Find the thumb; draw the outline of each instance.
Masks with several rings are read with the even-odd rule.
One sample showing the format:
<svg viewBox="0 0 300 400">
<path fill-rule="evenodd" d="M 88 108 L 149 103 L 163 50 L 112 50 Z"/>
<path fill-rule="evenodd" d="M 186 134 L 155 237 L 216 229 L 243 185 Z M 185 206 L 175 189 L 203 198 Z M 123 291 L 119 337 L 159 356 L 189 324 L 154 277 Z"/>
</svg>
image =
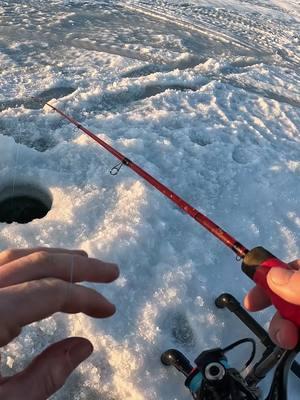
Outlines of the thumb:
<svg viewBox="0 0 300 400">
<path fill-rule="evenodd" d="M 49 347 L 37 357 L 33 361 L 24 371 L 11 378 L 4 381 L 0 388 L 0 398 L 6 398 L 12 400 L 21 400 L 26 392 L 26 398 L 32 400 L 43 400 L 47 399 L 54 393 L 60 389 L 64 384 L 66 380 L 76 367 L 92 353 L 93 349 L 92 345 L 87 339 L 74 337 L 63 340 Z"/>
<path fill-rule="evenodd" d="M 281 297 L 288 302 L 298 305 L 300 305 L 300 271 L 296 271 L 287 269 L 279 268 L 272 268 L 269 272 L 267 276 L 267 280 L 268 284 L 272 291 Z"/>
</svg>

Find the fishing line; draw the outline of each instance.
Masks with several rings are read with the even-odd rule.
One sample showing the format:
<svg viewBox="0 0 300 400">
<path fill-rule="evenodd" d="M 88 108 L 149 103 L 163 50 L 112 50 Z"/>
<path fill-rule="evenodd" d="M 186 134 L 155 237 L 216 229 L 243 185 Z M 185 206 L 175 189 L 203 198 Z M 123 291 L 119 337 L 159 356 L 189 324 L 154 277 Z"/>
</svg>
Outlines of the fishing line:
<svg viewBox="0 0 300 400">
<path fill-rule="evenodd" d="M 17 176 L 17 172 L 19 160 L 20 152 L 20 143 L 18 143 L 17 138 L 19 138 L 19 135 L 18 135 L 15 140 L 16 146 L 15 158 L 13 166 L 14 173 L 13 174 L 12 191 L 12 197 L 14 196 L 15 190 L 16 180 Z"/>
<path fill-rule="evenodd" d="M 69 293 L 72 288 L 71 284 L 72 285 L 73 284 L 74 268 L 74 255 L 72 255 L 71 260 L 70 275 L 70 279 L 69 284 L 70 282 L 69 289 Z"/>
<path fill-rule="evenodd" d="M 13 207 L 15 211 L 15 213 L 17 212 L 16 208 L 17 206 L 17 202 L 15 198 L 15 192 L 16 182 L 17 178 L 18 166 L 20 159 L 20 144 L 19 139 L 21 135 L 19 132 L 15 139 L 16 146 L 16 150 L 13 165 L 13 170 L 12 189 L 11 199 Z"/>
<path fill-rule="evenodd" d="M 74 272 L 74 255 L 71 255 L 70 272 L 70 277 L 69 282 L 67 286 L 66 293 L 66 300 L 68 301 L 71 296 L 71 292 L 73 288 Z M 73 315 L 69 315 L 69 320 L 71 333 L 73 336 L 74 332 L 74 326 Z"/>
</svg>

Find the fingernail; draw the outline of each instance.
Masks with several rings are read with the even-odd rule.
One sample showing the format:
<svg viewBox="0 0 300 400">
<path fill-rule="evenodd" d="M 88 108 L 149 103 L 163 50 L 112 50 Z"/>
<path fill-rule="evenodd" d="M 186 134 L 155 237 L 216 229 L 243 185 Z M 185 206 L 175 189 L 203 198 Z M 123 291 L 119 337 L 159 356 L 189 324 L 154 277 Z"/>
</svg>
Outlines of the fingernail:
<svg viewBox="0 0 300 400">
<path fill-rule="evenodd" d="M 120 272 L 119 266 L 116 264 L 114 264 L 115 271 L 117 276 L 119 276 Z"/>
<path fill-rule="evenodd" d="M 281 335 L 281 334 L 280 330 L 278 330 L 275 335 L 276 344 L 280 346 L 282 346 Z"/>
<path fill-rule="evenodd" d="M 285 285 L 288 283 L 294 272 L 290 270 L 281 268 L 274 268 L 270 270 L 269 274 L 272 281 L 275 285 Z"/>
<path fill-rule="evenodd" d="M 83 250 L 79 250 L 77 251 L 81 256 L 85 257 L 88 257 L 88 253 Z"/>
<path fill-rule="evenodd" d="M 248 293 L 244 298 L 243 304 L 244 308 L 246 308 L 248 311 L 250 307 Z"/>
<path fill-rule="evenodd" d="M 112 312 L 113 314 L 112 315 L 116 313 L 117 309 L 115 305 L 111 303 L 112 305 Z"/>
<path fill-rule="evenodd" d="M 88 341 L 83 341 L 81 342 L 76 344 L 72 346 L 69 350 L 69 356 L 71 360 L 73 366 L 76 367 L 83 361 L 90 356 L 93 351 L 93 347 L 91 343 Z"/>
<path fill-rule="evenodd" d="M 115 276 L 118 277 L 120 273 L 119 266 L 117 264 L 113 263 L 107 263 L 108 267 L 112 270 L 114 270 Z"/>
<path fill-rule="evenodd" d="M 109 317 L 115 314 L 116 312 L 116 306 L 112 303 L 108 302 L 109 304 L 107 308 L 107 313 L 106 317 Z M 102 315 L 101 317 L 103 317 Z"/>
</svg>

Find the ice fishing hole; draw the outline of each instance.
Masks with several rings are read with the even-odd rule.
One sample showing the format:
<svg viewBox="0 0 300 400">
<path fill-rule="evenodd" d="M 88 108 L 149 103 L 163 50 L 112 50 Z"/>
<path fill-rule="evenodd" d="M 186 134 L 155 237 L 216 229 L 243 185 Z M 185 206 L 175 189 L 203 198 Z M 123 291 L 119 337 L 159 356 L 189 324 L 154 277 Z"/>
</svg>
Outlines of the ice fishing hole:
<svg viewBox="0 0 300 400">
<path fill-rule="evenodd" d="M 53 200 L 50 192 L 46 189 L 44 189 L 39 186 L 28 183 L 13 183 L 0 187 L 0 222 L 9 224 L 14 222 L 22 224 L 28 223 L 36 219 L 43 219 L 51 209 Z"/>
</svg>

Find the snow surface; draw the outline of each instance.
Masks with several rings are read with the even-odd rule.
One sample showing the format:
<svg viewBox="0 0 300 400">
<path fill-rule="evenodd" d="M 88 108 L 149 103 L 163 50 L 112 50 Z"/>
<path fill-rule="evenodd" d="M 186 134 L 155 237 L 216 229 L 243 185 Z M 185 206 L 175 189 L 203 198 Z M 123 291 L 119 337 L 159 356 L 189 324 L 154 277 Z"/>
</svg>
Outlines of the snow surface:
<svg viewBox="0 0 300 400">
<path fill-rule="evenodd" d="M 154 400 L 188 400 L 190 396 L 183 384 L 184 378 L 174 370 L 160 366 L 160 353 L 171 347 L 179 348 L 192 360 L 205 348 L 225 345 L 250 334 L 230 313 L 215 308 L 214 300 L 221 292 L 232 292 L 240 301 L 251 286 L 231 252 L 131 171 L 123 168 L 117 177 L 111 177 L 108 170 L 117 163 L 111 156 L 31 96 L 50 100 L 117 148 L 227 230 L 249 248 L 261 244 L 286 261 L 300 257 L 300 215 L 299 210 L 300 144 L 299 1 L 268 0 L 250 1 L 217 0 L 203 1 L 113 1 L 53 0 L 45 2 L 8 0 L 0 3 L 0 186 L 22 182 L 38 185 L 52 193 L 53 207 L 45 218 L 25 225 L 0 225 L 0 248 L 46 245 L 85 249 L 92 256 L 117 262 L 121 268 L 121 276 L 116 283 L 105 287 L 92 285 L 110 298 L 118 307 L 117 315 L 107 320 L 93 320 L 83 315 L 72 316 L 58 315 L 24 329 L 21 336 L 2 351 L 3 373 L 12 374 L 21 369 L 47 345 L 70 335 L 84 335 L 94 343 L 95 352 L 53 399 Z M 291 400 L 298 399 L 299 383 L 291 375 L 290 386 Z M 266 327 L 274 310 L 257 313 L 256 318 Z M 238 367 L 243 365 L 246 349 L 232 356 L 232 363 Z"/>
</svg>

